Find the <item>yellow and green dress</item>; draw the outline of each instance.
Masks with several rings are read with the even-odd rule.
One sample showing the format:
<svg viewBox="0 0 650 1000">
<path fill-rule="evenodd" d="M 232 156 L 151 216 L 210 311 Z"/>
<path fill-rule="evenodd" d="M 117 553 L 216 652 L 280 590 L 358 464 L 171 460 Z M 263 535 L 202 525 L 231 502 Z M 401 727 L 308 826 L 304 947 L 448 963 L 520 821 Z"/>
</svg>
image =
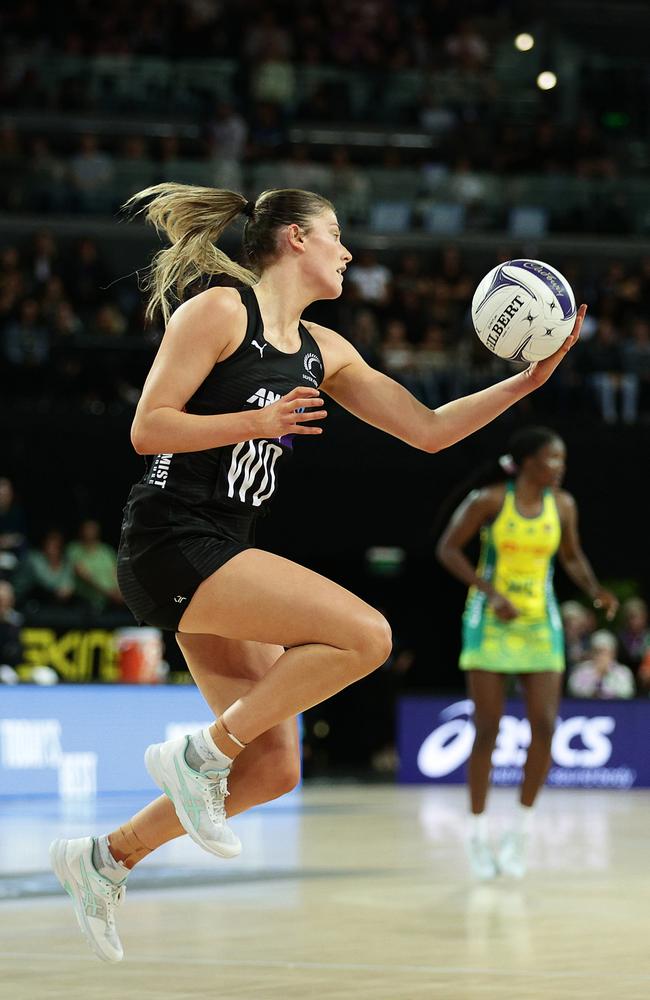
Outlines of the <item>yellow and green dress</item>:
<svg viewBox="0 0 650 1000">
<path fill-rule="evenodd" d="M 470 588 L 463 616 L 463 643 L 460 662 L 461 669 L 479 669 L 503 673 L 562 672 L 565 668 L 564 645 L 561 619 L 552 585 L 555 554 L 559 546 L 561 535 L 560 518 L 552 491 L 544 490 L 542 512 L 536 517 L 524 517 L 516 509 L 514 482 L 508 481 L 503 505 L 495 520 L 482 528 L 478 575 L 492 583 L 496 591 L 508 599 L 519 611 L 518 617 L 506 622 L 498 620 L 488 602 L 487 595 L 475 587 Z"/>
</svg>

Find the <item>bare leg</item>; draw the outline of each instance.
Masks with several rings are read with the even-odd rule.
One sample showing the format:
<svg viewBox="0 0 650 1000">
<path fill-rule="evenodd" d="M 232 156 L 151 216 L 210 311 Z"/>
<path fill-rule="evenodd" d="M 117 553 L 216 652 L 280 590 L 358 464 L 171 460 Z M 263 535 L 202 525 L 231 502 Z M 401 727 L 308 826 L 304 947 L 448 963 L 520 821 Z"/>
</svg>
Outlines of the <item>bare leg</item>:
<svg viewBox="0 0 650 1000">
<path fill-rule="evenodd" d="M 521 791 L 520 800 L 523 806 L 532 806 L 546 778 L 551 762 L 551 747 L 562 687 L 562 674 L 548 671 L 539 673 L 520 675 L 531 730 L 531 740 L 524 769 L 524 775 Z"/>
<path fill-rule="evenodd" d="M 245 745 L 269 729 L 324 700 L 385 662 L 391 650 L 390 629 L 381 614 L 345 589 L 317 574 L 283 558 L 252 548 L 239 554 L 201 584 L 181 620 L 179 631 L 183 634 L 208 634 L 284 646 L 286 650 L 268 671 L 223 713 L 220 722 Z M 229 745 L 224 746 L 218 729 L 212 728 L 215 743 L 231 757 L 236 756 Z"/>
<path fill-rule="evenodd" d="M 225 639 L 206 635 L 178 635 L 177 640 L 193 677 L 215 716 L 219 715 L 266 673 L 283 652 L 282 648 L 259 643 Z M 295 720 L 288 720 L 258 737 L 237 759 L 229 779 L 230 794 L 227 800 L 227 812 L 230 817 L 286 793 L 294 786 L 299 778 L 300 760 L 297 726 Z M 130 868 L 162 844 L 185 834 L 171 802 L 163 795 L 154 800 L 123 826 L 108 836 L 112 855 Z"/>
<path fill-rule="evenodd" d="M 468 689 L 475 706 L 474 720 L 476 729 L 476 734 L 469 762 L 468 771 L 471 811 L 475 816 L 484 812 L 490 778 L 492 752 L 494 748 L 505 701 L 505 675 L 485 670 L 469 670 L 468 675 Z"/>
</svg>

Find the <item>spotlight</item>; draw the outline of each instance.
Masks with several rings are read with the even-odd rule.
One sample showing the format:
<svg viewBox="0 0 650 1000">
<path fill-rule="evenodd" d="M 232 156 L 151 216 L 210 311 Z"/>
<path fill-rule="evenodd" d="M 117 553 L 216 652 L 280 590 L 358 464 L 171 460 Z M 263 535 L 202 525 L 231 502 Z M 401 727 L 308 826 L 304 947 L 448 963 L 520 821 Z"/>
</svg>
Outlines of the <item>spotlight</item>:
<svg viewBox="0 0 650 1000">
<path fill-rule="evenodd" d="M 525 32 L 517 35 L 514 41 L 514 45 L 519 51 L 524 52 L 530 51 L 534 47 L 535 41 L 534 37 L 530 34 Z"/>
<path fill-rule="evenodd" d="M 553 89 L 557 83 L 557 76 L 551 71 L 543 71 L 538 75 L 536 80 L 538 88 L 545 91 Z"/>
</svg>

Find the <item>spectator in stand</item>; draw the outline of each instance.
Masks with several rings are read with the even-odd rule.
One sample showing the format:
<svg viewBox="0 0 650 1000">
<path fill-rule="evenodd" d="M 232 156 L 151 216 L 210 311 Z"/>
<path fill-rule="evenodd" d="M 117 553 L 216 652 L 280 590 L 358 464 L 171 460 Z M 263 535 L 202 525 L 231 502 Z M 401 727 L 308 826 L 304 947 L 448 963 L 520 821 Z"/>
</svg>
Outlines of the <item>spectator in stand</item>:
<svg viewBox="0 0 650 1000">
<path fill-rule="evenodd" d="M 3 332 L 3 352 L 7 361 L 17 369 L 39 369 L 46 365 L 49 359 L 50 351 L 50 335 L 48 329 L 41 321 L 40 308 L 38 303 L 35 299 L 29 298 L 23 300 L 20 306 L 19 319 L 8 323 Z"/>
<path fill-rule="evenodd" d="M 650 403 L 650 324 L 646 319 L 638 318 L 633 321 L 629 336 L 622 345 L 623 365 L 624 377 L 632 375 L 638 386 L 638 400 L 642 412 Z"/>
<path fill-rule="evenodd" d="M 383 370 L 405 386 L 416 395 L 416 391 L 419 387 L 415 378 L 415 356 L 414 349 L 407 337 L 407 328 L 402 320 L 393 318 L 388 321 L 380 351 Z"/>
<path fill-rule="evenodd" d="M 331 194 L 331 187 L 330 172 L 326 166 L 311 159 L 308 146 L 304 144 L 294 144 L 289 147 L 288 156 L 278 165 L 279 175 L 278 186 L 295 189 L 312 190 L 328 196 Z"/>
<path fill-rule="evenodd" d="M 62 303 L 66 302 L 67 298 L 64 285 L 62 279 L 56 275 L 52 275 L 47 281 L 42 290 L 40 301 L 41 318 L 47 327 L 51 328 L 55 318 Z"/>
<path fill-rule="evenodd" d="M 0 477 L 0 574 L 11 572 L 14 568 L 18 560 L 27 550 L 27 530 L 25 513 L 20 505 L 16 500 L 14 488 L 10 479 L 6 477 Z"/>
<path fill-rule="evenodd" d="M 568 692 L 577 698 L 627 699 L 635 696 L 635 683 L 634 676 L 630 668 L 616 661 L 617 643 L 616 637 L 610 631 L 602 629 L 594 632 L 590 639 L 589 658 L 573 668 L 568 677 Z"/>
<path fill-rule="evenodd" d="M 589 340 L 582 354 L 583 364 L 589 384 L 593 389 L 601 418 L 608 424 L 616 424 L 619 419 L 617 400 L 620 394 L 621 406 L 621 416 L 624 423 L 631 424 L 636 422 L 637 415 L 639 379 L 635 372 L 625 372 L 620 334 L 611 319 L 601 318 L 593 338 Z"/>
<path fill-rule="evenodd" d="M 267 102 L 278 106 L 285 110 L 292 108 L 296 94 L 296 79 L 294 67 L 279 45 L 272 43 L 252 68 L 250 78 L 250 93 L 253 100 L 260 102 Z"/>
<path fill-rule="evenodd" d="M 269 7 L 248 24 L 243 46 L 243 54 L 252 62 L 262 58 L 270 52 L 274 52 L 286 58 L 290 56 L 292 44 L 291 35 L 288 28 L 279 24 L 277 15 Z"/>
<path fill-rule="evenodd" d="M 22 657 L 22 647 L 20 639 L 20 630 L 23 618 L 15 609 L 15 597 L 12 584 L 5 580 L 0 580 L 0 680 L 9 683 L 15 682 L 15 668 L 20 664 Z"/>
<path fill-rule="evenodd" d="M 40 230 L 34 234 L 31 247 L 27 254 L 27 269 L 29 276 L 29 280 L 34 290 L 45 288 L 51 279 L 58 276 L 60 272 L 59 249 L 52 233 L 47 230 Z"/>
<path fill-rule="evenodd" d="M 32 207 L 38 211 L 49 212 L 63 211 L 67 208 L 69 193 L 67 182 L 67 168 L 63 159 L 52 151 L 47 140 L 41 137 L 36 137 L 31 141 L 30 160 L 30 199 Z"/>
<path fill-rule="evenodd" d="M 419 385 L 419 392 L 415 393 L 428 407 L 435 408 L 458 395 L 459 375 L 456 375 L 445 340 L 442 328 L 436 324 L 428 324 L 422 340 L 417 346 L 414 359 L 414 367 Z"/>
<path fill-rule="evenodd" d="M 623 602 L 620 613 L 620 626 L 618 632 L 618 638 L 621 660 L 637 674 L 642 663 L 650 651 L 650 629 L 648 623 L 648 610 L 646 602 L 638 597 L 632 597 Z"/>
<path fill-rule="evenodd" d="M 332 192 L 336 192 L 337 210 L 340 218 L 346 218 L 351 223 L 357 222 L 364 217 L 367 209 L 369 189 L 369 182 L 364 172 L 353 165 L 346 147 L 338 146 L 332 150 L 329 167 L 330 175 L 330 187 Z"/>
<path fill-rule="evenodd" d="M 90 212 L 107 210 L 111 205 L 110 186 L 113 179 L 113 169 L 111 157 L 100 150 L 97 136 L 90 134 L 81 136 L 78 154 L 70 160 L 69 168 L 73 191 L 73 200 L 75 207 L 84 212 Z"/>
<path fill-rule="evenodd" d="M 103 299 L 105 294 L 104 289 L 109 281 L 108 274 L 100 257 L 96 244 L 92 239 L 84 238 L 79 242 L 72 256 L 68 259 L 65 284 L 70 296 L 71 301 L 83 321 L 88 322 Z"/>
<path fill-rule="evenodd" d="M 595 621 L 592 611 L 576 600 L 567 600 L 561 604 L 560 611 L 563 627 L 566 663 L 569 670 L 586 659 L 589 652 L 590 637 L 595 630 Z"/>
<path fill-rule="evenodd" d="M 101 612 L 110 604 L 122 605 L 123 600 L 117 584 L 116 567 L 117 562 L 115 550 L 101 541 L 100 526 L 96 520 L 88 519 L 81 523 L 79 530 L 78 541 L 69 544 L 66 553 L 75 574 L 75 593 L 97 612 Z"/>
<path fill-rule="evenodd" d="M 65 551 L 64 537 L 60 531 L 52 529 L 46 533 L 39 549 L 29 549 L 17 567 L 14 578 L 14 584 L 17 602 L 22 606 L 25 602 L 29 602 L 30 610 L 43 606 L 67 604 L 73 596 L 75 589 L 75 576 L 68 556 Z"/>
<path fill-rule="evenodd" d="M 250 127 L 247 156 L 250 161 L 268 159 L 277 155 L 278 151 L 285 142 L 285 130 L 279 108 L 273 102 L 260 102 L 254 105 L 249 119 Z"/>
<path fill-rule="evenodd" d="M 376 317 L 372 310 L 367 308 L 362 308 L 357 311 L 349 328 L 348 335 L 351 342 L 358 351 L 366 363 L 376 368 L 381 367 L 381 338 Z"/>
<path fill-rule="evenodd" d="M 444 49 L 450 60 L 464 69 L 479 70 L 483 68 L 489 59 L 489 51 L 487 43 L 469 18 L 464 18 L 458 24 L 454 32 L 446 38 Z"/>
<path fill-rule="evenodd" d="M 392 274 L 388 267 L 378 261 L 375 252 L 366 248 L 359 253 L 357 261 L 349 267 L 348 280 L 358 294 L 360 301 L 369 305 L 380 308 L 386 306 L 389 300 L 391 291 Z"/>
<path fill-rule="evenodd" d="M 239 190 L 243 186 L 241 163 L 245 154 L 248 130 L 246 121 L 230 102 L 223 100 L 216 104 L 213 120 L 207 126 L 207 139 L 210 157 L 214 166 L 213 182 L 216 186 Z"/>
<path fill-rule="evenodd" d="M 109 303 L 105 303 L 99 307 L 94 316 L 89 331 L 90 335 L 98 339 L 107 340 L 117 339 L 123 337 L 127 330 L 127 322 L 126 318 L 115 304 Z"/>
</svg>

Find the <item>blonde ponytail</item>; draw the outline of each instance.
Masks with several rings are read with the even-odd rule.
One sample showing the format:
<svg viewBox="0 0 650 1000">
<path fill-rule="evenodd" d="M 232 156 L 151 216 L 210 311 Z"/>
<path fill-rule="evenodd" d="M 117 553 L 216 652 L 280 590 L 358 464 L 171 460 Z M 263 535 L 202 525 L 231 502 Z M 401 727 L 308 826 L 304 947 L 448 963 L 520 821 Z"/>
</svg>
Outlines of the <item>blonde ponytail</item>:
<svg viewBox="0 0 650 1000">
<path fill-rule="evenodd" d="M 144 214 L 147 221 L 170 240 L 172 245 L 160 251 L 153 258 L 144 286 L 150 294 L 146 310 L 146 318 L 151 321 L 160 309 L 166 326 L 172 313 L 174 304 L 182 302 L 187 287 L 203 277 L 216 274 L 225 274 L 246 285 L 255 284 L 259 277 L 257 273 L 236 263 L 215 245 L 225 229 L 242 213 L 248 200 L 236 192 L 169 182 L 151 186 L 137 193 L 126 202 L 123 208 Z M 148 204 L 140 204 L 149 198 Z"/>
</svg>

